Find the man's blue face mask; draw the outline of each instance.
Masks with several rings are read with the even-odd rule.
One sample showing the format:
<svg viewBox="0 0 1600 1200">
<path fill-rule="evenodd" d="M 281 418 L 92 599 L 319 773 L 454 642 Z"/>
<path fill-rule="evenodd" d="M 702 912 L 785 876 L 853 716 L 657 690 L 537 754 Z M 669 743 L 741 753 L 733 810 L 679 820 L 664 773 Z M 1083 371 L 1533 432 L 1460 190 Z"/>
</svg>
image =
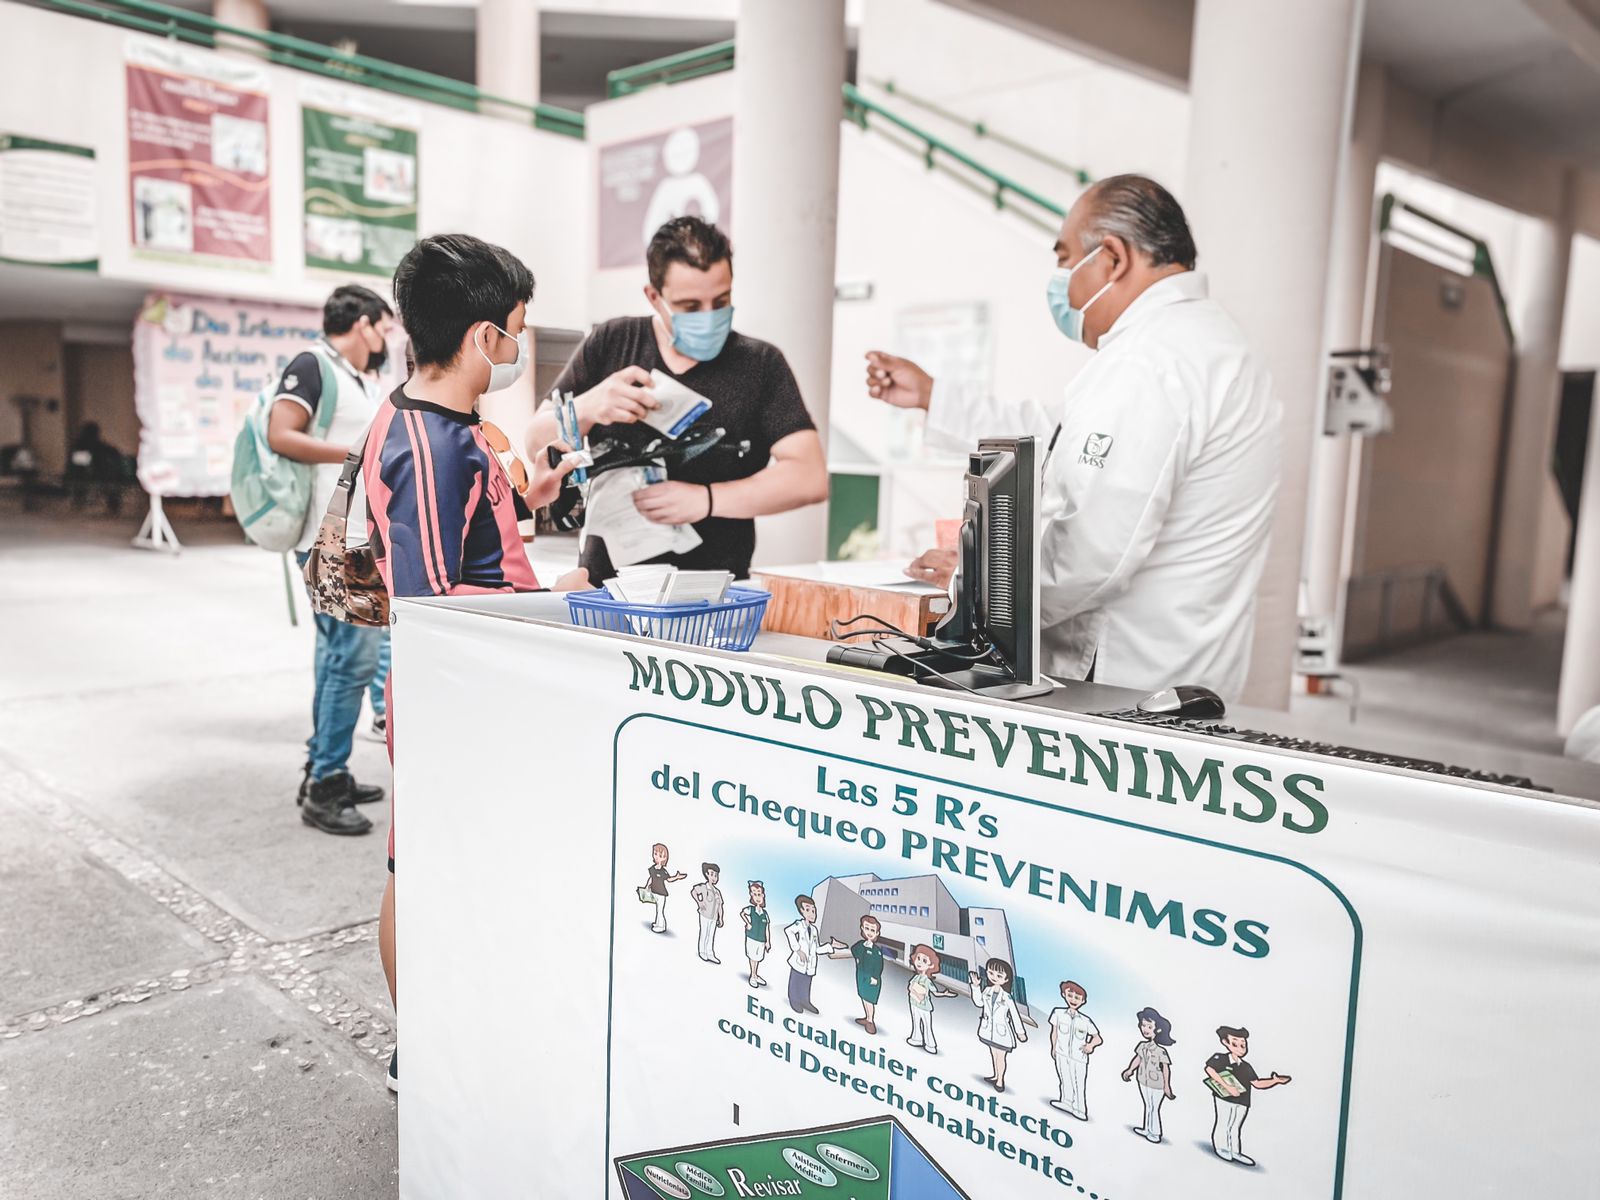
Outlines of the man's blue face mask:
<svg viewBox="0 0 1600 1200">
<path fill-rule="evenodd" d="M 1073 308 L 1069 296 L 1070 283 L 1073 273 L 1084 266 L 1104 248 L 1103 244 L 1097 247 L 1072 267 L 1059 266 L 1052 272 L 1047 287 L 1047 301 L 1053 318 L 1059 330 L 1072 341 L 1082 343 L 1084 339 L 1084 316 L 1088 308 L 1110 288 L 1111 280 L 1092 295 L 1082 308 Z"/>
<path fill-rule="evenodd" d="M 700 362 L 712 360 L 721 353 L 731 332 L 733 320 L 733 306 L 723 308 L 691 312 L 675 312 L 670 315 L 674 348 L 686 356 Z"/>
</svg>

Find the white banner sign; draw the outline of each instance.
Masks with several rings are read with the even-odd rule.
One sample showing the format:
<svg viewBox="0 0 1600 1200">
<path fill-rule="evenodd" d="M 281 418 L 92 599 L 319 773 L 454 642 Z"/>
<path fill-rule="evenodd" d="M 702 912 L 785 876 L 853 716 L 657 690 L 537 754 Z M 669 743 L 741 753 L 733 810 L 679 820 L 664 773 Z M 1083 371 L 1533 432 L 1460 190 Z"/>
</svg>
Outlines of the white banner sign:
<svg viewBox="0 0 1600 1200">
<path fill-rule="evenodd" d="M 1600 812 L 1574 804 L 930 691 L 882 687 L 870 677 L 552 629 L 487 614 L 527 611 L 533 599 L 496 598 L 438 606 L 401 603 L 396 638 L 398 876 L 407 1100 L 402 1112 L 401 1195 L 680 1197 L 751 1196 L 1257 1200 L 1585 1194 L 1596 1176 L 1588 1089 L 1600 1052 L 1572 1021 L 1600 1006 Z M 485 777 L 488 747 L 514 748 L 518 768 Z M 465 1018 L 461 995 L 513 1019 Z M 1554 1052 L 1544 1068 L 1509 1050 Z"/>
<path fill-rule="evenodd" d="M 95 195 L 95 162 L 93 149 L 14 134 L 0 133 L 0 261 L 92 270 L 98 269 L 98 236 Z"/>
</svg>

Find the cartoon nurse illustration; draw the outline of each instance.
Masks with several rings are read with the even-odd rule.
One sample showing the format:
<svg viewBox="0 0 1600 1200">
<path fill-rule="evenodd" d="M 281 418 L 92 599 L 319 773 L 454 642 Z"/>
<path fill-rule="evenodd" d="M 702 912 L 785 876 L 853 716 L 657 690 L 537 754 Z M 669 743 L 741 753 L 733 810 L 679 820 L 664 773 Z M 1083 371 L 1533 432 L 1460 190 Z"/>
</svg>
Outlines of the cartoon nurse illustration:
<svg viewBox="0 0 1600 1200">
<path fill-rule="evenodd" d="M 908 961 L 912 974 L 908 983 L 908 998 L 911 1020 L 911 1032 L 906 1040 L 909 1045 L 927 1050 L 930 1054 L 938 1054 L 938 1049 L 932 1023 L 934 1006 L 933 1002 L 936 997 L 954 997 L 957 992 L 943 988 L 937 978 L 943 962 L 934 948 L 918 943 L 911 950 Z"/>
<path fill-rule="evenodd" d="M 877 918 L 869 914 L 861 916 L 859 923 L 861 939 L 848 948 L 836 941 L 829 957 L 839 959 L 853 959 L 855 963 L 856 990 L 863 1009 L 864 1016 L 854 1020 L 870 1035 L 876 1035 L 876 1006 L 881 995 L 884 954 L 878 941 L 882 928 Z"/>
<path fill-rule="evenodd" d="M 1241 1141 L 1242 1127 L 1249 1114 L 1252 1092 L 1289 1084 L 1292 1077 L 1275 1073 L 1260 1077 L 1247 1060 L 1249 1031 L 1242 1027 L 1221 1026 L 1215 1031 L 1224 1049 L 1208 1059 L 1205 1065 L 1206 1084 L 1214 1094 L 1215 1119 L 1212 1134 L 1212 1147 L 1220 1159 L 1254 1167 L 1256 1161 L 1242 1152 Z"/>
<path fill-rule="evenodd" d="M 691 897 L 696 903 L 699 928 L 697 952 L 701 961 L 721 965 L 715 953 L 715 932 L 724 925 L 724 904 L 722 892 L 718 886 L 720 878 L 720 866 L 714 863 L 702 863 L 703 882 L 691 887 Z"/>
<path fill-rule="evenodd" d="M 1163 1135 L 1160 1112 L 1163 1101 L 1176 1099 L 1171 1087 L 1171 1060 L 1168 1048 L 1175 1044 L 1171 1034 L 1171 1023 L 1155 1009 L 1147 1007 L 1135 1014 L 1141 1039 L 1121 1077 L 1126 1082 L 1136 1079 L 1144 1105 L 1144 1119 L 1142 1125 L 1134 1130 L 1153 1144 L 1161 1143 Z"/>
<path fill-rule="evenodd" d="M 1096 1023 L 1082 1008 L 1087 999 L 1086 988 L 1071 980 L 1064 980 L 1058 987 L 1065 1006 L 1053 1010 L 1050 1016 L 1050 1044 L 1060 1086 L 1059 1098 L 1051 1101 L 1052 1106 L 1081 1120 L 1088 1120 L 1086 1090 L 1089 1058 L 1103 1042 Z"/>
<path fill-rule="evenodd" d="M 968 972 L 974 1003 L 981 1010 L 978 1038 L 990 1049 L 993 1073 L 986 1081 L 991 1082 L 998 1093 L 1003 1093 L 1008 1054 L 1020 1043 L 1027 1041 L 1027 1032 L 1011 994 L 1015 970 L 1008 961 L 992 957 L 984 967 L 984 984 L 977 972 Z"/>
<path fill-rule="evenodd" d="M 660 842 L 652 845 L 652 865 L 648 870 L 646 888 L 654 903 L 655 917 L 651 927 L 653 932 L 665 933 L 667 929 L 665 912 L 668 895 L 667 884 L 684 880 L 688 877 L 681 872 L 669 876 L 667 869 L 669 854 L 668 847 Z"/>
<path fill-rule="evenodd" d="M 749 985 L 752 989 L 766 986 L 766 981 L 760 976 L 760 965 L 771 948 L 770 915 L 767 910 L 764 882 L 752 879 L 748 884 L 750 903 L 739 912 L 745 928 L 745 949 L 749 970 Z"/>
</svg>

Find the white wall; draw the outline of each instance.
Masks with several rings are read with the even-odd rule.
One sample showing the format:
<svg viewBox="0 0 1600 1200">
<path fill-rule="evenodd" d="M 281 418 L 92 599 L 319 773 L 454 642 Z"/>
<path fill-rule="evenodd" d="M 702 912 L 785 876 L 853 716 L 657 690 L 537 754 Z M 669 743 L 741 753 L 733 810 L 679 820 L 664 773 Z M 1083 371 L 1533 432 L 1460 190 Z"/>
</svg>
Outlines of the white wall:
<svg viewBox="0 0 1600 1200">
<path fill-rule="evenodd" d="M 271 217 L 274 257 L 267 271 L 182 265 L 136 258 L 130 246 L 124 48 L 132 34 L 105 24 L 0 1 L 0 106 L 6 131 L 94 147 L 98 177 L 101 275 L 142 284 L 238 297 L 318 304 L 343 275 L 305 271 L 301 237 L 302 183 L 300 84 L 312 75 L 270 66 Z M 580 182 L 587 174 L 588 148 L 580 141 L 437 105 L 419 104 L 419 233 L 464 231 L 504 245 L 526 260 L 540 282 L 534 318 L 543 324 L 580 326 L 585 313 L 586 265 L 580 252 L 589 204 Z M 385 280 L 357 277 L 386 292 Z"/>
<path fill-rule="evenodd" d="M 987 306 L 992 339 L 994 391 L 1006 396 L 1055 398 L 1092 352 L 1065 340 L 1053 326 L 1044 299 L 1045 283 L 1054 261 L 1049 249 L 1055 237 L 1011 214 L 997 214 L 990 202 L 940 174 L 927 171 L 919 159 L 873 133 L 846 126 L 841 148 L 841 199 L 838 230 L 837 278 L 872 284 L 872 299 L 835 304 L 832 415 L 836 449 L 841 434 L 883 463 L 917 463 L 917 420 L 866 396 L 864 353 L 873 349 L 905 353 L 897 337 L 898 318 L 907 309 L 980 301 Z M 931 545 L 931 520 L 960 515 L 959 476 L 965 461 L 934 454 L 945 470 L 914 470 L 886 485 L 896 493 L 884 539 L 884 553 L 907 554 Z"/>
<path fill-rule="evenodd" d="M 1080 185 L 1030 156 L 962 130 L 960 126 L 884 92 L 874 81 L 891 79 L 899 89 L 975 121 L 982 120 L 991 130 L 1098 177 L 1130 171 L 1148 174 L 1177 191 L 1185 169 L 1189 104 L 1184 92 L 932 0 L 874 0 L 866 9 L 860 36 L 857 74 L 866 95 L 988 165 L 1066 206 L 1076 195 Z"/>
<path fill-rule="evenodd" d="M 1580 235 L 1574 238 L 1560 352 L 1560 362 L 1563 370 L 1600 369 L 1600 240 Z"/>
</svg>

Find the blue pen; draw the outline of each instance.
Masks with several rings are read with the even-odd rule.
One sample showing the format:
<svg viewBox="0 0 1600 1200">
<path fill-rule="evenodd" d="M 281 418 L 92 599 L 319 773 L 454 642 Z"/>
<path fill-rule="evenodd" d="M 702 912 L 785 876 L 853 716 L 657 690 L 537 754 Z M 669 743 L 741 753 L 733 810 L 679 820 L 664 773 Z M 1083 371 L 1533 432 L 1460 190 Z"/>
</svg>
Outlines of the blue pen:
<svg viewBox="0 0 1600 1200">
<path fill-rule="evenodd" d="M 558 400 L 558 410 L 563 431 L 563 438 L 573 450 L 583 450 L 583 440 L 578 419 L 576 414 L 575 397 L 569 393 Z M 587 469 L 578 466 L 573 473 L 573 478 L 580 485 L 587 482 Z"/>
</svg>

